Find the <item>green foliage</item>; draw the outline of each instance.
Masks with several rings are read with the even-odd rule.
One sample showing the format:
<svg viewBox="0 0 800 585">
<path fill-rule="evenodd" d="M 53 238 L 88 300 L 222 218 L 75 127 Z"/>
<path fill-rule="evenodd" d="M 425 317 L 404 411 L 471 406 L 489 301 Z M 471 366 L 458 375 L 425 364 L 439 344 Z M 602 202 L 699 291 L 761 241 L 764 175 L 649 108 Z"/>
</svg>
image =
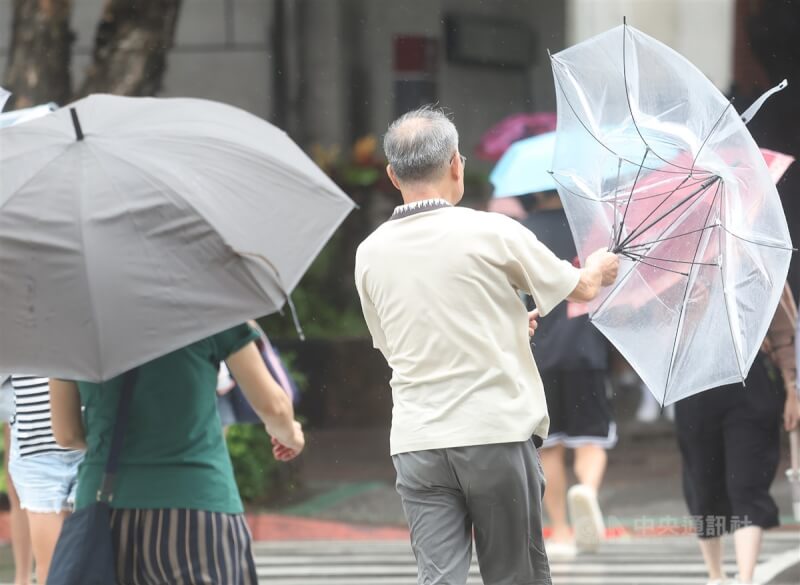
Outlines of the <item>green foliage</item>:
<svg viewBox="0 0 800 585">
<path fill-rule="evenodd" d="M 228 428 L 226 440 L 233 465 L 234 473 L 241 497 L 245 502 L 250 503 L 262 501 L 266 498 L 275 484 L 278 476 L 278 463 L 272 455 L 270 438 L 263 426 L 254 424 L 237 424 Z"/>
<path fill-rule="evenodd" d="M 263 504 L 297 489 L 297 482 L 287 464 L 276 461 L 272 454 L 271 438 L 261 424 L 234 424 L 227 428 L 226 440 L 233 467 L 235 479 L 242 499 L 247 504 Z M 280 357 L 298 390 L 302 393 L 308 384 L 307 376 L 296 368 L 296 355 L 292 352 L 283 352 Z"/>
</svg>

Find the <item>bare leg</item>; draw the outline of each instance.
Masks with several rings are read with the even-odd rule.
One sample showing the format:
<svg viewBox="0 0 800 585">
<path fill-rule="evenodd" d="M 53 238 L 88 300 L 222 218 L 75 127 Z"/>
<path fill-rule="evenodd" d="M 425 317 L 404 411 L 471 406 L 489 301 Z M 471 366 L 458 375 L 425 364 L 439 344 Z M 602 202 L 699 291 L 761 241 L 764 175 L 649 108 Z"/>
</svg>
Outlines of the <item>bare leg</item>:
<svg viewBox="0 0 800 585">
<path fill-rule="evenodd" d="M 606 450 L 601 447 L 594 445 L 587 445 L 576 448 L 575 455 L 574 471 L 580 483 L 591 488 L 596 492 L 599 490 L 605 472 L 607 461 L 607 455 Z"/>
<path fill-rule="evenodd" d="M 709 575 L 709 581 L 723 580 L 725 576 L 722 561 L 722 540 L 719 536 L 715 538 L 699 539 L 698 541 Z"/>
<path fill-rule="evenodd" d="M 755 567 L 760 553 L 763 530 L 757 526 L 749 526 L 735 531 L 734 536 L 737 565 L 739 573 L 739 579 L 741 583 L 752 583 Z"/>
<path fill-rule="evenodd" d="M 562 444 L 551 447 L 540 449 L 541 460 L 547 484 L 544 497 L 544 505 L 552 526 L 552 540 L 558 542 L 571 542 L 571 532 L 567 518 L 566 499 L 567 480 L 564 460 L 565 456 L 565 449 Z"/>
<path fill-rule="evenodd" d="M 29 585 L 33 566 L 33 562 L 29 528 L 26 513 L 20 509 L 19 499 L 8 470 L 8 457 L 10 446 L 10 438 L 9 425 L 5 424 L 4 429 L 5 447 L 4 452 L 4 467 L 10 507 L 10 517 L 11 541 L 15 567 L 15 585 Z"/>
<path fill-rule="evenodd" d="M 68 516 L 68 512 L 56 513 L 36 513 L 28 511 L 28 517 L 36 569 L 37 581 L 41 584 L 45 584 L 50 564 L 64 519 Z"/>
</svg>

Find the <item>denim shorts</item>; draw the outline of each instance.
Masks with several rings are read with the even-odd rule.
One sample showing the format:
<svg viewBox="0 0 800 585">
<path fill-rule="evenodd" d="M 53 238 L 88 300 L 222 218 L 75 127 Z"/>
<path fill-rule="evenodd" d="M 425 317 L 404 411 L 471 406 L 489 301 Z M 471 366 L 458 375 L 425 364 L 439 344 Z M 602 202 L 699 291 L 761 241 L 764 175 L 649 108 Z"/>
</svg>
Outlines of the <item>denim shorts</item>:
<svg viewBox="0 0 800 585">
<path fill-rule="evenodd" d="M 34 513 L 58 513 L 72 510 L 74 506 L 77 482 L 78 468 L 83 458 L 83 451 L 54 452 L 20 457 L 14 425 L 11 426 L 11 444 L 9 452 L 9 472 L 20 501 L 20 507 Z"/>
</svg>

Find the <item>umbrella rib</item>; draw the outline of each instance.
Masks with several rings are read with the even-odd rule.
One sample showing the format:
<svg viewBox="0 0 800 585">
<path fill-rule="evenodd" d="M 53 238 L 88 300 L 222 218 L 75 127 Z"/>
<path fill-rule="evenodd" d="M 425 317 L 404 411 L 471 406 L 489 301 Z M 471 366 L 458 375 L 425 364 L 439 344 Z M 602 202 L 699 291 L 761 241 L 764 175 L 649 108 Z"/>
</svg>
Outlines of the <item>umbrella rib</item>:
<svg viewBox="0 0 800 585">
<path fill-rule="evenodd" d="M 658 197 L 664 196 L 668 196 L 675 192 L 674 190 L 670 190 L 639 197 L 637 197 L 636 202 L 652 199 Z M 700 185 L 706 180 L 704 179 L 700 179 L 688 184 L 684 187 L 690 188 L 695 186 Z"/>
<path fill-rule="evenodd" d="M 718 266 L 718 263 L 699 262 L 687 260 L 680 260 L 670 259 L 658 257 L 649 256 L 645 253 L 641 253 L 626 251 L 626 254 L 630 256 L 635 256 L 644 259 L 663 262 L 683 264 L 693 265 L 708 266 Z"/>
<path fill-rule="evenodd" d="M 622 235 L 622 231 L 630 204 L 631 199 L 635 190 L 641 171 L 647 156 L 650 151 L 649 147 L 646 147 L 642 162 L 639 166 L 630 191 L 620 223 L 620 229 L 615 242 L 614 250 L 618 252 L 620 245 L 619 239 L 620 240 Z"/>
<path fill-rule="evenodd" d="M 162 180 L 157 178 L 140 166 L 136 165 L 128 158 L 124 158 L 109 150 L 106 150 L 102 153 L 113 158 L 128 166 L 135 171 L 146 181 L 156 189 L 163 188 L 169 189 L 179 199 L 191 208 L 197 212 L 198 217 L 214 231 L 219 234 L 222 240 L 232 251 L 236 252 L 230 244 L 216 229 L 213 222 L 203 214 L 176 190 L 171 188 L 167 183 Z M 244 271 L 252 280 L 247 284 L 251 286 L 253 291 L 264 292 L 248 269 Z M 266 300 L 273 301 L 268 296 Z"/>
<path fill-rule="evenodd" d="M 691 172 L 694 170 L 683 167 L 665 159 L 652 149 L 647 141 L 642 134 L 634 116 L 629 93 L 629 88 L 627 78 L 626 40 L 627 36 L 627 24 L 623 24 L 623 54 L 622 58 L 623 78 L 626 99 L 632 123 L 638 135 L 648 150 L 652 151 L 655 156 L 663 162 L 675 168 Z"/>
<path fill-rule="evenodd" d="M 618 159 L 618 166 L 614 192 L 614 199 L 612 203 L 613 226 L 611 238 L 609 245 L 609 252 L 612 248 L 617 239 L 617 226 L 618 212 L 616 203 L 619 186 L 619 181 L 623 159 Z"/>
<path fill-rule="evenodd" d="M 665 204 L 671 196 L 675 194 L 689 179 L 692 175 L 687 175 L 671 192 L 659 202 L 657 206 L 653 208 L 647 216 L 634 228 L 626 239 L 625 243 L 636 237 L 637 231 L 641 228 L 643 224 L 651 218 L 661 206 Z M 625 245 L 618 242 L 617 245 Z M 662 219 L 663 217 L 656 221 L 656 223 Z"/>
<path fill-rule="evenodd" d="M 556 171 L 548 171 L 555 182 L 567 192 L 575 196 L 592 202 L 601 203 L 610 202 L 615 203 L 624 199 L 624 197 L 615 197 L 611 199 L 599 199 L 585 196 L 570 189 L 562 182 L 555 177 L 558 175 L 570 176 Z M 671 194 L 673 191 L 665 191 L 636 198 L 637 202 L 651 199 Z M 700 179 L 685 186 L 689 188 L 702 184 L 706 179 Z"/>
<path fill-rule="evenodd" d="M 102 341 L 101 334 L 102 328 L 99 322 L 100 320 L 97 307 L 94 301 L 93 287 L 91 283 L 89 263 L 87 256 L 86 235 L 84 228 L 85 224 L 84 201 L 83 189 L 81 189 L 78 203 L 79 215 L 81 220 L 78 227 L 79 231 L 82 251 L 81 257 L 83 261 L 84 273 L 86 280 L 87 292 L 89 299 L 89 306 L 91 307 L 92 325 L 94 326 L 96 339 L 96 348 L 98 359 L 98 372 L 101 378 L 105 378 L 103 352 L 104 345 Z M 88 148 L 86 149 L 90 155 L 97 159 L 97 155 L 87 143 Z"/>
<path fill-rule="evenodd" d="M 18 187 L 15 190 L 7 199 L 0 204 L 0 211 L 6 206 L 11 199 L 30 184 L 32 182 L 39 177 L 39 175 L 60 158 L 69 152 L 69 148 L 72 144 L 68 144 L 64 150 L 45 163 Z M 2 162 L 6 162 L 5 158 Z"/>
<path fill-rule="evenodd" d="M 563 96 L 567 104 L 577 120 L 587 133 L 601 146 L 616 157 L 631 165 L 638 166 L 636 162 L 621 156 L 621 155 L 612 149 L 596 136 L 587 126 L 578 114 L 574 107 L 567 96 L 560 79 L 555 75 L 555 81 Z M 669 170 L 646 167 L 642 167 L 648 170 L 655 172 L 684 175 L 688 169 L 680 170 Z M 712 174 L 711 171 L 697 170 L 693 174 Z M 556 57 L 551 55 L 551 60 L 558 63 Z"/>
<path fill-rule="evenodd" d="M 600 311 L 615 294 L 621 285 L 623 285 L 634 271 L 635 264 L 627 273 L 614 284 L 613 288 L 592 314 L 590 319 L 597 315 Z M 700 199 L 696 198 L 686 210 L 682 211 L 681 215 L 676 219 L 678 219 L 688 212 Z M 669 231 L 671 226 L 668 226 L 663 229 L 659 235 L 660 238 Z M 656 266 L 662 270 L 669 271 L 671 270 Z"/>
<path fill-rule="evenodd" d="M 659 238 L 651 241 L 637 244 L 633 244 L 626 247 L 626 251 L 630 252 L 636 248 L 646 247 L 651 245 L 657 243 L 674 239 L 702 231 L 713 228 L 718 226 L 718 223 L 713 225 L 707 226 L 688 231 L 683 233 L 663 238 Z"/>
<path fill-rule="evenodd" d="M 730 233 L 722 222 L 722 204 L 724 199 L 725 191 L 723 185 L 723 196 L 720 200 L 719 207 L 719 219 L 721 230 L 718 231 L 718 245 L 720 253 L 720 262 L 719 271 L 723 292 L 723 297 L 725 304 L 725 310 L 735 356 L 742 384 L 745 385 L 745 377 L 741 363 L 741 352 L 733 328 L 733 324 L 731 320 L 731 309 L 728 300 L 728 293 L 725 278 L 724 260 L 722 236 L 723 232 Z"/>
<path fill-rule="evenodd" d="M 717 120 L 702 143 L 695 156 L 693 160 L 691 169 L 690 174 L 694 171 L 696 163 L 703 149 L 711 137 L 718 128 L 726 113 L 731 106 L 732 108 L 732 102 L 728 101 L 728 102 Z"/>
<path fill-rule="evenodd" d="M 699 199 L 699 194 L 704 194 L 711 185 L 721 180 L 718 175 L 706 181 L 699 188 L 691 193 L 675 204 L 672 208 L 643 228 L 639 229 L 640 225 L 619 244 L 618 249 L 624 249 L 626 244 L 648 230 L 662 220 L 694 198 Z"/>
<path fill-rule="evenodd" d="M 778 249 L 795 252 L 797 251 L 797 248 L 785 246 L 778 245 L 746 238 L 731 231 L 723 224 L 719 224 L 721 228 L 732 236 L 743 241 L 757 245 L 771 248 Z"/>
<path fill-rule="evenodd" d="M 651 263 L 644 260 L 642 256 L 632 255 L 626 252 L 622 252 L 622 256 L 623 255 L 628 258 L 637 263 L 641 263 L 652 267 L 661 270 L 681 275 L 682 276 L 689 276 L 688 273 L 675 270 L 656 265 Z"/>
<path fill-rule="evenodd" d="M 691 273 L 694 268 L 694 264 L 689 269 L 689 273 L 684 291 L 678 323 L 676 329 L 664 390 L 664 395 L 662 401 L 662 407 L 666 400 L 675 360 L 677 353 L 678 339 L 682 331 L 685 318 L 686 308 L 689 290 L 692 285 L 692 280 Z M 722 183 L 718 181 L 712 201 L 707 212 L 704 224 L 707 224 L 710 217 L 721 188 Z M 696 258 L 701 246 L 702 236 L 698 240 L 695 248 L 694 257 Z"/>
</svg>

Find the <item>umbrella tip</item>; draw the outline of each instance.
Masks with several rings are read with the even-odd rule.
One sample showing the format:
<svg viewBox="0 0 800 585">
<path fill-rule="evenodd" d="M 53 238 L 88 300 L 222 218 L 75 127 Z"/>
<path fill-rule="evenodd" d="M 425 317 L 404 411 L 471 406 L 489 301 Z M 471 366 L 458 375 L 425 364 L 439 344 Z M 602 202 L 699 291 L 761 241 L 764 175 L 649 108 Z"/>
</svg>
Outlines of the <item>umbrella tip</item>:
<svg viewBox="0 0 800 585">
<path fill-rule="evenodd" d="M 626 26 L 627 24 L 626 17 L 627 16 L 623 15 L 623 25 Z"/>
<path fill-rule="evenodd" d="M 74 108 L 70 108 L 70 112 L 73 124 L 75 130 L 76 136 L 77 141 L 81 141 L 84 139 L 84 135 L 78 117 L 76 109 Z"/>
</svg>

